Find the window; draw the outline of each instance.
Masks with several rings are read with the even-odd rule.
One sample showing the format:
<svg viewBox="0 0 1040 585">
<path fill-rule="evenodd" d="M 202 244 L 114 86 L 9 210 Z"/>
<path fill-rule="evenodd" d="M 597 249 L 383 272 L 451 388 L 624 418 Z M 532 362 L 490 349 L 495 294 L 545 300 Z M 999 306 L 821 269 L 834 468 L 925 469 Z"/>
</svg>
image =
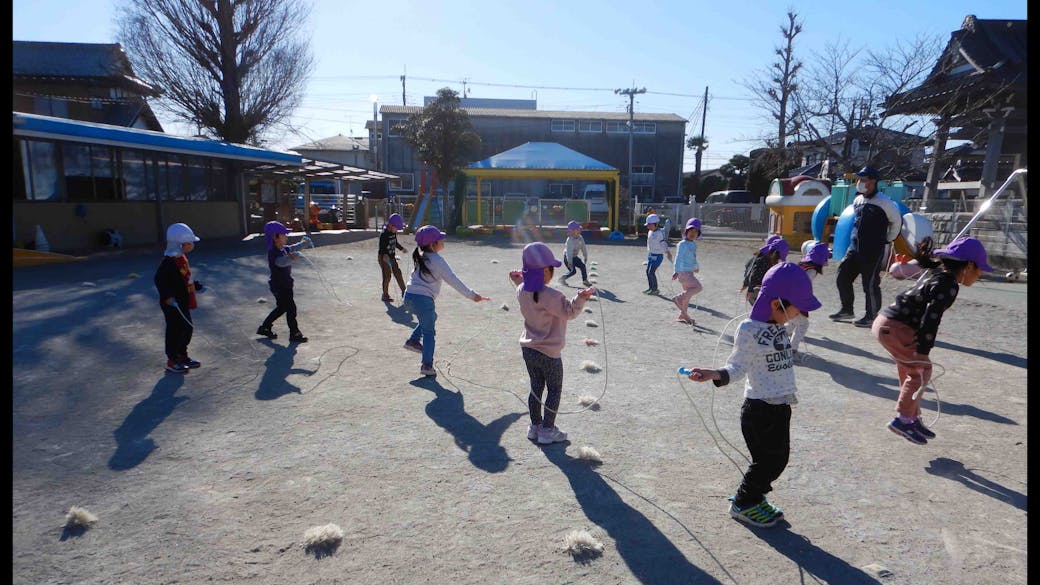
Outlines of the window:
<svg viewBox="0 0 1040 585">
<path fill-rule="evenodd" d="M 601 120 L 579 120 L 578 127 L 579 132 L 586 133 L 598 133 L 602 132 L 603 124 Z"/>
<path fill-rule="evenodd" d="M 148 188 L 144 152 L 136 150 L 122 150 L 121 155 L 122 162 L 121 175 L 124 179 L 125 199 L 131 201 L 149 200 L 150 193 Z"/>
<path fill-rule="evenodd" d="M 96 199 L 106 201 L 118 200 L 122 190 L 114 170 L 114 160 L 112 147 L 96 146 L 90 146 L 91 158 L 91 169 L 94 180 L 94 187 Z"/>
<path fill-rule="evenodd" d="M 655 165 L 634 165 L 632 168 L 632 182 L 633 186 L 653 186 L 655 181 Z"/>
<path fill-rule="evenodd" d="M 565 198 L 570 199 L 573 195 L 573 185 L 569 183 L 564 184 L 549 184 L 549 191 L 552 198 Z"/>
<path fill-rule="evenodd" d="M 68 118 L 68 104 L 66 100 L 58 98 L 54 98 L 46 96 L 36 96 L 34 99 L 34 112 L 38 114 L 64 118 Z"/>
<path fill-rule="evenodd" d="M 228 183 L 232 175 L 228 170 L 228 162 L 223 160 L 211 159 L 211 176 L 210 195 L 209 199 L 212 201 L 236 201 L 234 186 Z"/>
<path fill-rule="evenodd" d="M 555 119 L 551 121 L 551 132 L 575 132 L 575 120 L 561 120 Z"/>
<path fill-rule="evenodd" d="M 100 110 L 103 109 L 103 104 L 100 98 L 92 98 L 90 104 L 91 102 L 91 108 L 96 110 Z"/>
<path fill-rule="evenodd" d="M 185 200 L 184 175 L 184 156 L 177 154 L 169 154 L 166 167 L 167 189 L 166 198 L 169 200 Z"/>
<path fill-rule="evenodd" d="M 95 196 L 91 168 L 91 157 L 89 145 L 74 143 L 63 143 L 61 147 L 64 170 L 64 179 L 66 195 L 66 199 L 70 201 L 85 201 L 94 200 Z"/>
<path fill-rule="evenodd" d="M 606 133 L 621 133 L 628 134 L 628 129 L 627 122 L 621 121 L 608 121 L 606 124 Z"/>
<path fill-rule="evenodd" d="M 28 140 L 23 140 L 21 144 L 22 165 L 26 183 L 25 195 L 28 200 L 40 200 L 57 201 L 60 197 L 57 158 L 57 149 L 54 143 Z"/>
<path fill-rule="evenodd" d="M 203 201 L 208 200 L 209 190 L 209 159 L 193 156 L 186 156 L 187 160 L 183 170 L 187 171 L 184 174 L 186 198 L 193 201 Z"/>
<path fill-rule="evenodd" d="M 403 136 L 403 130 L 396 127 L 399 125 L 403 124 L 407 121 L 403 119 L 388 119 L 387 122 L 388 133 L 388 137 L 399 137 Z"/>
<path fill-rule="evenodd" d="M 654 190 L 652 186 L 645 186 L 633 185 L 632 190 L 632 195 L 639 198 L 644 200 L 653 196 Z"/>
<path fill-rule="evenodd" d="M 393 174 L 397 174 L 401 177 L 398 179 L 389 181 L 389 190 L 394 191 L 414 192 L 414 173 L 395 173 Z"/>
<path fill-rule="evenodd" d="M 656 122 L 637 121 L 633 121 L 633 134 L 656 134 Z"/>
</svg>

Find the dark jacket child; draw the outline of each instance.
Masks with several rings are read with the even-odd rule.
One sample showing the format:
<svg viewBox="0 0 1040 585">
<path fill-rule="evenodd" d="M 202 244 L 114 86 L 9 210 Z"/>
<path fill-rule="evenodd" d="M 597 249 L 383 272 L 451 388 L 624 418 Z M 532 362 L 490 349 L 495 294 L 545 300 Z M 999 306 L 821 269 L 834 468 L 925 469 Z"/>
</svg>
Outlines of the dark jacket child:
<svg viewBox="0 0 1040 585">
<path fill-rule="evenodd" d="M 404 228 L 404 219 L 398 214 L 394 213 L 388 219 L 380 235 L 378 249 L 378 259 L 382 275 L 382 302 L 393 302 L 393 298 L 387 293 L 392 273 L 400 289 L 403 297 L 406 287 L 395 255 L 397 250 L 408 252 L 405 248 L 398 243 L 396 233 Z"/>
<path fill-rule="evenodd" d="M 773 266 L 780 262 L 785 261 L 789 251 L 789 244 L 779 235 L 774 234 L 767 238 L 766 242 L 748 261 L 745 266 L 745 271 L 741 291 L 747 290 L 746 299 L 752 305 L 757 297 L 758 289 L 766 272 Z"/>
<path fill-rule="evenodd" d="M 270 220 L 265 226 L 264 231 L 268 248 L 268 261 L 270 272 L 269 287 L 276 300 L 276 306 L 269 314 L 257 330 L 256 334 L 273 339 L 278 337 L 272 330 L 273 322 L 285 314 L 290 333 L 289 341 L 301 343 L 309 341 L 300 331 L 297 322 L 297 308 L 294 301 L 291 262 L 300 256 L 298 249 L 302 246 L 310 243 L 309 237 L 305 237 L 295 244 L 287 245 L 287 235 L 291 230 L 279 222 Z"/>
<path fill-rule="evenodd" d="M 188 225 L 181 223 L 176 223 L 169 226 L 166 235 L 167 247 L 163 258 L 154 276 L 154 283 L 158 292 L 160 306 L 164 316 L 166 326 L 165 339 L 165 352 L 167 356 L 166 371 L 176 373 L 185 373 L 191 368 L 199 368 L 201 363 L 187 356 L 187 349 L 193 334 L 193 324 L 190 310 L 197 308 L 196 293 L 204 290 L 199 281 L 191 282 L 191 272 L 186 255 L 194 249 L 194 243 L 199 240 Z"/>
</svg>

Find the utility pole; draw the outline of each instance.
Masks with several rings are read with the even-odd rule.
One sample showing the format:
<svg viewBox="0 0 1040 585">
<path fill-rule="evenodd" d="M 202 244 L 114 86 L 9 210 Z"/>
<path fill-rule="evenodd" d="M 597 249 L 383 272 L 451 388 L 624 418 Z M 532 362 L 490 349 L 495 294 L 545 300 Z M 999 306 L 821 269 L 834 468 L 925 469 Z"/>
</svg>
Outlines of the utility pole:
<svg viewBox="0 0 1040 585">
<path fill-rule="evenodd" d="M 400 80 L 402 84 L 402 106 L 406 106 L 406 75 L 400 75 Z"/>
<path fill-rule="evenodd" d="M 629 89 L 615 89 L 613 93 L 621 95 L 627 95 L 630 102 L 628 106 L 629 120 L 628 124 L 629 134 L 628 157 L 628 181 L 629 197 L 631 201 L 633 187 L 632 182 L 633 142 L 634 100 L 634 96 L 638 94 L 642 94 L 646 92 L 646 87 L 637 89 L 633 87 Z M 615 209 L 615 218 L 617 213 Z"/>
<path fill-rule="evenodd" d="M 706 117 L 708 93 L 708 86 L 706 86 L 703 104 L 702 105 L 702 123 L 700 135 L 701 143 L 699 144 L 695 153 L 695 170 L 694 179 L 699 191 L 700 189 L 699 182 L 700 178 L 702 155 L 704 147 Z"/>
</svg>

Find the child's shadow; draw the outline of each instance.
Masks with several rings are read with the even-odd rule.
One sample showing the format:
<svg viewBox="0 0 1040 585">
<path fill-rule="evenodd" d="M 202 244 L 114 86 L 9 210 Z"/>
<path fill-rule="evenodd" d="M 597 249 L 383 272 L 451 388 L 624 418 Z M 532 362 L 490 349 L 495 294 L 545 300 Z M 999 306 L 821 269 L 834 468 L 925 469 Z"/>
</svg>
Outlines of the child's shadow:
<svg viewBox="0 0 1040 585">
<path fill-rule="evenodd" d="M 502 435 L 515 421 L 522 417 L 524 413 L 513 413 L 507 414 L 485 425 L 465 411 L 462 392 L 453 392 L 443 387 L 433 378 L 424 377 L 410 382 L 411 385 L 431 391 L 437 396 L 425 408 L 426 413 L 435 423 L 453 436 L 456 445 L 468 454 L 468 458 L 474 466 L 489 473 L 504 472 L 511 460 L 506 450 L 500 443 Z"/>
<path fill-rule="evenodd" d="M 856 567 L 813 544 L 809 539 L 787 529 L 791 526 L 782 518 L 775 527 L 760 529 L 741 524 L 742 527 L 751 531 L 760 539 L 798 565 L 800 572 L 804 571 L 826 583 L 839 583 L 845 585 L 856 585 L 879 584 L 878 580 Z"/>
<path fill-rule="evenodd" d="M 924 470 L 929 473 L 957 481 L 969 488 L 980 493 L 1008 503 L 1013 506 L 1023 511 L 1027 511 L 1027 496 L 983 477 L 967 469 L 962 462 L 946 458 L 940 457 L 929 462 L 929 467 Z"/>
<path fill-rule="evenodd" d="M 386 313 L 389 315 L 393 322 L 410 327 L 414 327 L 416 323 L 412 314 L 404 305 L 396 306 L 392 303 L 383 301 L 386 306 Z"/>
<path fill-rule="evenodd" d="M 108 464 L 110 469 L 120 471 L 132 468 L 143 462 L 156 447 L 155 442 L 147 436 L 167 417 L 172 413 L 179 403 L 188 399 L 188 397 L 174 395 L 183 384 L 186 374 L 166 374 L 155 385 L 150 395 L 133 407 L 123 422 L 113 433 L 117 446 L 116 452 L 111 457 Z"/>
<path fill-rule="evenodd" d="M 275 351 L 266 361 L 263 376 L 254 396 L 258 400 L 272 400 L 291 393 L 303 394 L 301 389 L 285 380 L 290 374 L 303 374 L 312 375 L 315 371 L 298 368 L 293 368 L 294 358 L 297 351 L 296 343 L 291 343 L 286 346 L 277 345 L 270 340 L 265 338 L 258 341 Z"/>
</svg>

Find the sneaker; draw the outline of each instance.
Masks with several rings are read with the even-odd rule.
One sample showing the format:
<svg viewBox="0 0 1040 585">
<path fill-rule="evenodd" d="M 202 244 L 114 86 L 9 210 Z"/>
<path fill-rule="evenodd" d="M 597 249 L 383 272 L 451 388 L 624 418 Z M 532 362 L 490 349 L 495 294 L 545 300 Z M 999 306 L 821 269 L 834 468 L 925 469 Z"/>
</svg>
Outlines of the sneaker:
<svg viewBox="0 0 1040 585">
<path fill-rule="evenodd" d="M 654 289 L 649 288 L 643 291 L 642 290 L 642 294 L 651 294 L 651 291 Z"/>
<path fill-rule="evenodd" d="M 854 326 L 862 328 L 869 328 L 873 326 L 874 317 L 866 316 L 866 315 L 858 320 L 854 321 Z"/>
<path fill-rule="evenodd" d="M 536 441 L 538 438 L 538 432 L 540 428 L 540 425 L 533 424 L 529 424 L 527 434 L 527 438 L 532 441 Z"/>
<path fill-rule="evenodd" d="M 934 439 L 936 436 L 936 434 L 924 425 L 920 417 L 918 417 L 913 424 L 915 429 L 921 434 L 930 439 Z"/>
<path fill-rule="evenodd" d="M 841 310 L 833 314 L 829 315 L 829 318 L 833 320 L 840 320 L 851 319 L 856 315 L 851 311 Z"/>
<path fill-rule="evenodd" d="M 583 280 L 582 283 L 583 285 L 587 287 L 591 287 L 592 285 L 592 283 L 591 282 L 587 280 Z"/>
<path fill-rule="evenodd" d="M 199 368 L 202 364 L 200 362 L 189 357 L 185 357 L 180 363 L 191 369 Z"/>
<path fill-rule="evenodd" d="M 381 298 L 382 303 L 383 302 L 391 303 L 395 300 L 389 295 L 390 294 L 384 293 Z"/>
<path fill-rule="evenodd" d="M 164 369 L 168 372 L 175 373 L 187 373 L 189 369 L 188 366 L 183 363 L 176 363 L 169 359 Z"/>
<path fill-rule="evenodd" d="M 404 348 L 417 353 L 422 353 L 423 348 L 422 343 L 417 340 L 410 339 L 405 342 L 403 346 Z"/>
<path fill-rule="evenodd" d="M 437 377 L 437 372 L 431 364 L 422 364 L 420 368 L 420 374 L 429 377 Z"/>
<path fill-rule="evenodd" d="M 548 444 L 566 441 L 567 439 L 567 434 L 555 426 L 550 428 L 542 427 L 538 430 L 538 436 L 537 440 L 539 444 Z"/>
<path fill-rule="evenodd" d="M 775 525 L 778 519 L 769 509 L 764 506 L 765 500 L 761 502 L 744 508 L 740 508 L 733 502 L 729 504 L 729 512 L 732 517 L 747 524 L 757 527 L 771 527 Z"/>
<path fill-rule="evenodd" d="M 783 511 L 779 508 L 773 505 L 764 498 L 760 504 L 759 504 L 766 512 L 770 513 L 777 518 L 783 517 Z M 735 501 L 735 496 L 729 496 L 728 499 L 731 503 Z"/>
<path fill-rule="evenodd" d="M 696 324 L 694 320 L 688 316 L 681 315 L 676 318 L 676 321 L 682 323 L 692 325 Z"/>
<path fill-rule="evenodd" d="M 301 332 L 298 331 L 290 333 L 289 342 L 304 343 L 308 341 L 308 338 L 304 336 Z"/>
<path fill-rule="evenodd" d="M 901 435 L 911 442 L 922 445 L 927 444 L 927 439 L 916 427 L 914 423 L 904 423 L 897 417 L 888 423 L 887 428 L 894 433 Z"/>
<path fill-rule="evenodd" d="M 256 332 L 257 335 L 264 336 L 270 339 L 276 339 L 277 336 L 270 327 L 259 326 Z"/>
<path fill-rule="evenodd" d="M 659 289 L 652 289 L 646 294 L 651 295 L 656 295 L 660 294 L 660 293 Z"/>
</svg>

